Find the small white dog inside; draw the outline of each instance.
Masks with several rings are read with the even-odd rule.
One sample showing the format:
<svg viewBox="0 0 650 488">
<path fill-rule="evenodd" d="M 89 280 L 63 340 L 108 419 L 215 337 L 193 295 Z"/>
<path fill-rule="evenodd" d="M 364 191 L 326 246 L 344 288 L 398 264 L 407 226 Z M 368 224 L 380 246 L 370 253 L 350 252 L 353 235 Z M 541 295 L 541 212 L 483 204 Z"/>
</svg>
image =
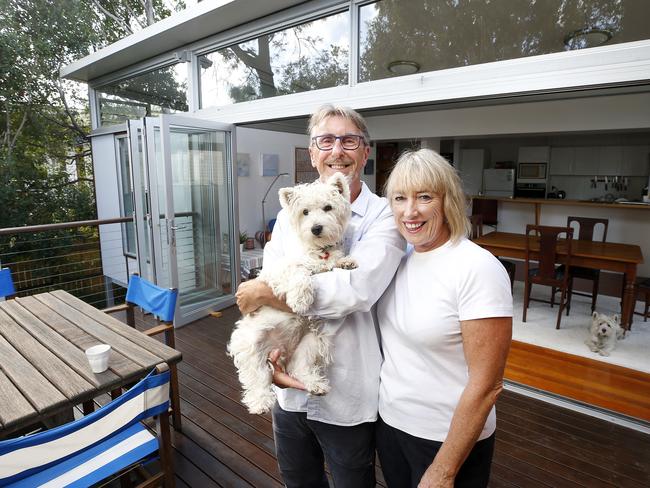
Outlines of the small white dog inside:
<svg viewBox="0 0 650 488">
<path fill-rule="evenodd" d="M 228 353 L 233 359 L 244 391 L 242 401 L 253 414 L 268 412 L 275 402 L 275 395 L 272 388 L 272 373 L 267 362 L 269 353 L 277 349 L 281 350 L 280 363 L 285 366 L 286 372 L 303 383 L 309 393 L 316 395 L 326 394 L 330 389 L 324 370 L 331 360 L 330 347 L 330 338 L 320 330 L 318 321 L 303 316 L 314 301 L 314 293 L 311 282 L 311 275 L 336 268 L 351 269 L 356 268 L 354 261 L 343 254 L 342 247 L 345 229 L 351 216 L 349 186 L 344 174 L 336 173 L 324 183 L 318 182 L 281 189 L 279 193 L 281 206 L 288 212 L 291 227 L 301 244 L 303 253 L 275 262 L 265 262 L 258 278 L 268 284 L 276 296 L 283 298 L 294 313 L 289 313 L 265 306 L 239 320 L 228 344 Z"/>
<path fill-rule="evenodd" d="M 592 352 L 596 352 L 603 356 L 609 356 L 612 350 L 615 348 L 617 340 L 624 338 L 625 331 L 620 325 L 619 315 L 610 316 L 593 311 L 592 318 L 592 322 L 590 326 L 590 338 L 584 342 L 589 347 Z"/>
</svg>

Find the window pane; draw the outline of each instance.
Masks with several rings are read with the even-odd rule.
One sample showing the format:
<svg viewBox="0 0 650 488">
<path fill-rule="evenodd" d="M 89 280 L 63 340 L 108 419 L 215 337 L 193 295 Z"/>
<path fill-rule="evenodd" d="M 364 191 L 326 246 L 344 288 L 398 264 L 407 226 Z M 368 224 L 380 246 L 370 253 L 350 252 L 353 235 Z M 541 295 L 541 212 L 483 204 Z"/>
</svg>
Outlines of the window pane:
<svg viewBox="0 0 650 488">
<path fill-rule="evenodd" d="M 133 217 L 133 203 L 130 166 L 128 154 L 128 139 L 124 137 L 117 138 L 118 148 L 118 162 L 120 174 L 120 192 L 122 217 Z M 122 233 L 126 252 L 132 255 L 136 255 L 135 235 L 134 222 L 122 223 Z"/>
<path fill-rule="evenodd" d="M 123 123 L 127 120 L 163 114 L 163 113 L 188 112 L 187 91 L 188 82 L 186 63 L 175 64 L 128 79 L 122 80 L 95 89 L 99 100 L 100 122 L 102 126 Z"/>
<path fill-rule="evenodd" d="M 360 8 L 359 81 L 367 81 L 420 72 L 425 72 L 584 48 L 605 44 L 614 44 L 650 38 L 650 24 L 647 20 L 647 0 L 586 0 L 576 1 L 554 0 L 534 0 L 452 1 L 430 0 L 412 1 L 384 0 Z"/>
<path fill-rule="evenodd" d="M 278 32 L 270 34 L 199 57 L 201 69 L 201 108 L 220 106 L 246 101 L 342 85 L 348 83 L 349 25 L 349 11 L 326 17 Z"/>
</svg>

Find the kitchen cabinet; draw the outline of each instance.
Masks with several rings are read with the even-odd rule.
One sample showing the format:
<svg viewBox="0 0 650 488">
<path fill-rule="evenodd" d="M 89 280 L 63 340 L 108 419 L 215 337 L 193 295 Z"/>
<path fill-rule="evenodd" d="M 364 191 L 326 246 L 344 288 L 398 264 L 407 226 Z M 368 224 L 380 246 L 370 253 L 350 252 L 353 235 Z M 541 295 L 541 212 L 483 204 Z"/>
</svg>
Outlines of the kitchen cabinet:
<svg viewBox="0 0 650 488">
<path fill-rule="evenodd" d="M 650 146 L 646 145 L 636 146 L 596 146 L 574 147 L 551 147 L 550 170 L 550 175 L 610 176 L 647 176 L 650 172 Z"/>
<path fill-rule="evenodd" d="M 462 149 L 460 153 L 459 170 L 465 193 L 469 195 L 477 195 L 482 189 L 483 168 L 485 168 L 488 157 L 487 153 L 485 149 Z"/>
<path fill-rule="evenodd" d="M 644 145 L 639 145 L 637 146 L 622 146 L 622 150 L 621 175 L 626 176 L 646 176 L 650 174 L 650 146 Z"/>
<path fill-rule="evenodd" d="M 536 163 L 549 161 L 550 150 L 549 146 L 524 146 L 518 148 L 518 162 L 536 162 Z"/>
<path fill-rule="evenodd" d="M 593 176 L 598 175 L 599 147 L 591 146 L 587 146 L 585 147 L 575 147 L 573 170 L 573 175 L 588 175 Z"/>
<path fill-rule="evenodd" d="M 574 170 L 575 148 L 573 147 L 552 147 L 551 150 L 550 163 L 550 167 L 549 171 L 550 175 L 572 175 Z"/>
<path fill-rule="evenodd" d="M 598 148 L 597 166 L 598 170 L 597 174 L 606 176 L 613 175 L 621 175 L 622 151 L 622 146 L 603 146 Z"/>
</svg>

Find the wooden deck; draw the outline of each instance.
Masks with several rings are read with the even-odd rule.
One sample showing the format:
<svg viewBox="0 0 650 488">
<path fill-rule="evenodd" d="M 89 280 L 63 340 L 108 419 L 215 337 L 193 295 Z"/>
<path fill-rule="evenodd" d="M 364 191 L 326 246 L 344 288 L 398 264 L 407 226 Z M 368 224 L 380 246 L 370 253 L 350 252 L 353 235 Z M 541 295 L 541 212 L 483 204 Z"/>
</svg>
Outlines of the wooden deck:
<svg viewBox="0 0 650 488">
<path fill-rule="evenodd" d="M 176 331 L 177 347 L 184 355 L 179 365 L 183 434 L 173 434 L 177 487 L 282 487 L 275 459 L 270 416 L 251 416 L 241 404 L 239 386 L 231 360 L 225 354 L 225 346 L 238 313 L 235 308 L 224 310 L 222 318 L 206 318 Z M 650 436 L 505 390 L 498 402 L 497 442 L 490 487 L 594 487 L 641 488 L 650 486 Z M 378 486 L 385 486 L 378 466 Z"/>
</svg>

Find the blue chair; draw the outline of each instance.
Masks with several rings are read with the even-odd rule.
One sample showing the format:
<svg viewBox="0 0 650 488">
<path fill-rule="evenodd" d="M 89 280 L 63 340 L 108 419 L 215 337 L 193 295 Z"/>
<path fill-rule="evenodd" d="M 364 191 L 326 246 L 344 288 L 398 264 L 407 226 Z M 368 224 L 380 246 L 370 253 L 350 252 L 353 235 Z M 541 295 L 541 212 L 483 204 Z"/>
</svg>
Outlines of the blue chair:
<svg viewBox="0 0 650 488">
<path fill-rule="evenodd" d="M 149 336 L 164 333 L 166 345 L 175 349 L 175 339 L 173 322 L 179 290 L 162 288 L 142 278 L 137 274 L 133 274 L 130 278 L 127 291 L 125 304 L 105 309 L 105 313 L 113 313 L 122 311 L 126 312 L 126 323 L 132 327 L 136 328 L 135 315 L 135 307 L 139 308 L 144 312 L 152 314 L 158 321 L 158 325 L 141 331 Z M 170 365 L 171 383 L 172 418 L 175 430 L 181 431 L 181 420 L 177 370 L 176 365 Z"/>
<path fill-rule="evenodd" d="M 175 483 L 171 458 L 171 448 L 168 412 L 170 372 L 165 364 L 161 364 L 145 378 L 121 396 L 88 415 L 67 424 L 31 435 L 8 440 L 0 441 L 0 486 L 18 488 L 40 486 L 48 482 L 57 487 L 87 487 L 113 476 L 134 465 L 145 464 L 155 459 L 160 458 L 161 471 L 149 479 L 152 483 L 162 481 L 166 487 L 173 487 Z M 160 435 L 156 436 L 139 421 L 156 416 Z"/>
<path fill-rule="evenodd" d="M 0 298 L 5 297 L 12 297 L 16 293 L 10 270 L 9 268 L 0 269 Z"/>
</svg>

